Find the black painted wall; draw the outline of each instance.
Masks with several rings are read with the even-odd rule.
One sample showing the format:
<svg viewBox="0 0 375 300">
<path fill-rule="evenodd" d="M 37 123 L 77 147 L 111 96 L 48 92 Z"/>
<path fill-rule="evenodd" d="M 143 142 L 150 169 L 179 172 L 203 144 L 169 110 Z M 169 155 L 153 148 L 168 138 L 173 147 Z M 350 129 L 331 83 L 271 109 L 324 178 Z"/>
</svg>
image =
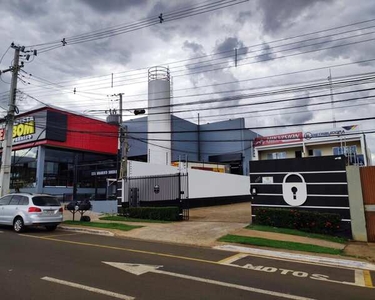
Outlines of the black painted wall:
<svg viewBox="0 0 375 300">
<path fill-rule="evenodd" d="M 350 215 L 345 160 L 344 156 L 324 156 L 322 157 L 314 157 L 272 160 L 250 161 L 250 177 L 251 187 L 257 188 L 257 194 L 252 201 L 254 215 L 256 215 L 257 208 L 264 207 L 291 208 L 330 213 L 339 213 L 344 227 L 348 228 L 350 224 Z M 284 178 L 287 174 L 293 172 L 298 173 L 302 175 L 307 185 L 307 200 L 300 206 L 290 206 L 284 199 L 282 193 L 282 183 Z M 264 183 L 264 177 L 272 177 L 273 183 Z"/>
</svg>

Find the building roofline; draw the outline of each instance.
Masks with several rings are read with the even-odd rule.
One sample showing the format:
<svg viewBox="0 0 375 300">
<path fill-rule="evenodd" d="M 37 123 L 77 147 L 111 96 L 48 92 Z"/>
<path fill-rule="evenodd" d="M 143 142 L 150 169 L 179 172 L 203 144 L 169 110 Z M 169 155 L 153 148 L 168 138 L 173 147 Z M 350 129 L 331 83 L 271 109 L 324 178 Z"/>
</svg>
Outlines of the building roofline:
<svg viewBox="0 0 375 300">
<path fill-rule="evenodd" d="M 15 118 L 26 116 L 39 111 L 47 110 L 51 110 L 69 114 L 78 116 L 97 121 L 104 123 L 108 125 L 117 126 L 117 125 L 107 123 L 105 120 L 94 117 L 88 116 L 81 113 L 80 113 L 56 106 L 52 105 L 42 105 L 44 106 L 37 107 L 31 110 L 24 112 L 21 113 L 15 116 Z"/>
</svg>

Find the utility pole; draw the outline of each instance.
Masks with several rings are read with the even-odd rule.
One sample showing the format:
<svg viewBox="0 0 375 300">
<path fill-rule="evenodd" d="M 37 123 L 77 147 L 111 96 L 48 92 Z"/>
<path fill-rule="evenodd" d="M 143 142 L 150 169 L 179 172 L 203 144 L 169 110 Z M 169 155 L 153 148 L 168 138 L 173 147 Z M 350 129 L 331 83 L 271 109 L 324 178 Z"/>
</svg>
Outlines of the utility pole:
<svg viewBox="0 0 375 300">
<path fill-rule="evenodd" d="M 119 98 L 119 105 L 120 121 L 120 125 L 122 124 L 123 118 L 122 120 L 123 112 L 123 99 L 122 97 L 124 93 L 120 93 L 118 94 Z"/>
<path fill-rule="evenodd" d="M 8 69 L 1 72 L 4 73 L 10 71 L 12 72 L 12 76 L 11 83 L 8 110 L 6 118 L 6 123 L 4 131 L 4 137 L 1 162 L 0 175 L 0 196 L 3 196 L 9 192 L 11 170 L 12 144 L 13 132 L 14 118 L 16 107 L 16 96 L 18 73 L 19 69 L 24 66 L 22 62 L 20 67 L 19 64 L 20 50 L 25 47 L 16 46 L 12 43 L 11 47 L 15 50 L 13 64 L 13 66 Z"/>
<path fill-rule="evenodd" d="M 123 113 L 123 94 L 125 93 L 121 93 L 117 94 L 119 97 L 119 110 L 120 118 L 119 116 L 120 144 L 120 170 L 118 178 L 121 180 L 122 179 L 127 177 L 127 152 L 128 148 L 127 137 L 127 126 L 123 127 L 122 122 L 123 124 L 123 117 L 122 119 Z"/>
<path fill-rule="evenodd" d="M 123 179 L 127 177 L 127 153 L 128 149 L 127 136 L 127 126 L 122 126 L 121 124 L 120 129 L 120 133 L 121 151 L 121 155 L 120 170 L 120 174 L 119 179 Z"/>
<path fill-rule="evenodd" d="M 197 125 L 198 133 L 198 160 L 200 163 L 201 159 L 201 151 L 200 142 L 201 144 L 200 139 L 200 115 L 198 112 L 198 127 Z"/>
</svg>

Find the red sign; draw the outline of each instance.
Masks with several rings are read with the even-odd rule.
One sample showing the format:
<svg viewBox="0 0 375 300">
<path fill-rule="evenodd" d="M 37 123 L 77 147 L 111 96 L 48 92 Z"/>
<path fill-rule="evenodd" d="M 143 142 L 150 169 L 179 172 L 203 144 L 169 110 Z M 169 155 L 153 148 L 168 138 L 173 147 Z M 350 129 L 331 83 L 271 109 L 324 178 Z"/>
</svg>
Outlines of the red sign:
<svg viewBox="0 0 375 300">
<path fill-rule="evenodd" d="M 277 135 L 260 137 L 255 138 L 254 142 L 254 146 L 258 146 L 271 145 L 289 143 L 303 140 L 303 133 L 301 132 L 296 132 L 294 133 L 290 133 Z"/>
</svg>

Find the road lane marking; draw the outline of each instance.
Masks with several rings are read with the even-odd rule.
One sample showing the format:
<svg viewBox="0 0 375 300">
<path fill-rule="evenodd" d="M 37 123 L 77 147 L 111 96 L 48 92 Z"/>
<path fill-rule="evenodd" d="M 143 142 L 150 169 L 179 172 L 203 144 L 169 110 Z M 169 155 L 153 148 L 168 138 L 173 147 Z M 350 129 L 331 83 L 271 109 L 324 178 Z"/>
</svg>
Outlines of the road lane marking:
<svg viewBox="0 0 375 300">
<path fill-rule="evenodd" d="M 167 254 L 149 251 L 126 248 L 112 246 L 104 245 L 89 243 L 79 242 L 66 240 L 62 240 L 54 238 L 49 238 L 45 237 L 28 235 L 24 234 L 18 234 L 21 236 L 39 239 L 58 242 L 71 244 L 83 246 L 93 247 L 123 251 L 135 253 L 138 253 L 158 256 L 163 257 L 173 258 L 186 260 L 213 264 L 220 265 L 215 261 L 206 260 L 202 259 L 187 257 L 170 254 Z"/>
<path fill-rule="evenodd" d="M 46 238 L 57 237 L 63 237 L 68 236 L 79 235 L 83 233 L 69 233 L 71 234 L 67 234 L 51 235 L 45 236 Z"/>
<path fill-rule="evenodd" d="M 71 287 L 80 289 L 95 293 L 104 295 L 119 299 L 128 300 L 134 300 L 135 298 L 130 296 L 113 292 L 96 288 L 67 281 L 49 277 L 45 276 L 47 277 L 40 278 L 43 280 L 63 285 L 69 286 Z"/>
<path fill-rule="evenodd" d="M 361 286 L 365 286 L 364 272 L 361 270 L 355 270 L 355 282 L 356 284 Z"/>
<path fill-rule="evenodd" d="M 366 288 L 367 287 L 373 288 L 373 285 L 371 277 L 370 271 L 366 270 L 364 272 L 363 270 L 363 275 Z"/>
<path fill-rule="evenodd" d="M 234 262 L 238 260 L 246 257 L 250 255 L 242 253 L 237 253 L 239 254 L 236 254 L 227 258 L 223 259 L 217 262 L 220 264 L 227 265 L 229 265 Z"/>
<path fill-rule="evenodd" d="M 164 266 L 159 266 L 136 264 L 118 263 L 106 262 L 102 262 L 104 263 L 122 270 L 133 274 L 138 276 L 149 272 L 159 274 L 171 276 L 194 281 L 226 287 L 231 288 L 262 294 L 274 296 L 279 298 L 283 298 L 297 300 L 314 300 L 311 298 L 303 297 L 284 293 L 267 290 L 235 284 L 193 276 L 176 273 L 167 271 L 160 270 L 158 269 Z"/>
<path fill-rule="evenodd" d="M 307 262 L 317 262 L 322 265 L 326 265 L 330 266 L 339 267 L 345 266 L 350 269 L 354 269 L 371 270 L 375 271 L 375 264 L 367 262 L 333 258 L 320 256 L 316 256 L 304 254 L 300 254 L 269 250 L 231 245 L 221 245 L 213 247 L 213 249 L 228 251 L 239 253 L 246 253 L 250 255 L 261 255 L 265 257 L 274 257 L 282 259 L 284 258 L 293 261 L 298 260 L 298 262 L 304 261 Z"/>
<path fill-rule="evenodd" d="M 142 250 L 138 250 L 134 249 L 117 247 L 113 246 L 104 245 L 88 243 L 56 239 L 57 238 L 52 238 L 22 234 L 20 236 L 45 240 L 77 245 L 84 246 L 116 250 L 135 253 L 138 253 L 163 257 L 178 259 L 189 261 L 192 261 L 217 265 L 235 267 L 240 268 L 244 268 L 241 266 L 230 264 L 222 264 L 216 261 L 213 261 L 195 258 L 180 256 L 171 254 L 167 254 Z M 327 279 L 324 279 L 324 281 L 329 282 L 343 284 L 347 284 L 351 285 L 360 286 L 352 282 L 344 282 Z M 248 256 L 256 256 L 258 255 L 247 254 Z M 312 278 L 311 279 L 318 280 L 320 279 Z M 332 266 L 335 268 L 339 268 L 341 267 L 336 267 Z M 367 286 L 361 286 L 364 287 L 369 287 Z M 260 257 L 265 257 L 264 255 Z M 241 254 L 245 254 L 247 253 L 243 253 Z"/>
</svg>

